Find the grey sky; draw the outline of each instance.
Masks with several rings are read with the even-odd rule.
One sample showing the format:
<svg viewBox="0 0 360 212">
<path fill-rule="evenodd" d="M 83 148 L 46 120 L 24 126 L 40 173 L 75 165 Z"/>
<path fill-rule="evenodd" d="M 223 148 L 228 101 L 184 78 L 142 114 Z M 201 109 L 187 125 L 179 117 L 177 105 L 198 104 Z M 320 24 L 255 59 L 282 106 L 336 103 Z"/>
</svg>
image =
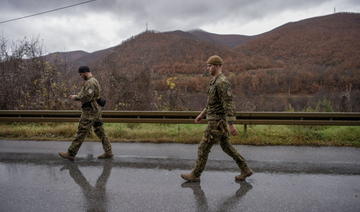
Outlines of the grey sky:
<svg viewBox="0 0 360 212">
<path fill-rule="evenodd" d="M 296 21 L 316 16 L 331 14 L 336 7 L 336 12 L 360 12 L 360 1 L 356 0 L 281 0 L 179 0 L 97 0 L 97 1 L 75 7 L 11 22 L 0 24 L 0 34 L 10 41 L 21 39 L 25 37 L 38 37 L 42 39 L 47 52 L 81 50 L 90 52 L 118 45 L 124 40 L 145 30 L 147 22 L 150 30 L 160 31 L 202 29 L 206 31 L 221 34 L 232 34 L 253 35 L 265 32 L 291 21 Z M 81 2 L 86 0 L 0 0 L 0 21 L 3 21 Z"/>
</svg>

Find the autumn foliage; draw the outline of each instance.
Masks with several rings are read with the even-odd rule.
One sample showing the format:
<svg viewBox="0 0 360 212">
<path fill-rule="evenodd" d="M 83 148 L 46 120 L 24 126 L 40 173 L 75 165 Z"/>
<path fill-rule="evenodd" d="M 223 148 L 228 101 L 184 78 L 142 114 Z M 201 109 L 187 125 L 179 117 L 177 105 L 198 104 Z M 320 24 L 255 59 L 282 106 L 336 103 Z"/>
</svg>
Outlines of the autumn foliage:
<svg viewBox="0 0 360 212">
<path fill-rule="evenodd" d="M 224 36 L 203 32 L 185 32 L 181 31 L 163 32 L 147 31 L 130 38 L 117 46 L 91 53 L 81 51 L 51 54 L 43 57 L 40 51 L 22 55 L 8 52 L 6 46 L 1 49 L 2 53 L 0 67 L 2 85 L 0 94 L 1 102 L 0 109 L 69 109 L 79 107 L 64 100 L 65 95 L 78 92 L 82 81 L 78 76 L 76 70 L 79 65 L 89 65 L 103 86 L 104 96 L 109 100 L 106 109 L 125 110 L 201 110 L 206 102 L 206 90 L 210 77 L 205 75 L 205 62 L 209 56 L 216 54 L 224 58 L 224 72 L 232 83 L 236 106 L 238 111 L 279 111 L 316 109 L 322 111 L 360 111 L 360 89 L 360 43 L 359 39 L 360 29 L 360 15 L 351 13 L 339 13 L 326 16 L 313 18 L 286 24 L 271 31 L 260 35 L 249 37 L 232 35 Z M 31 47 L 36 50 L 36 43 Z"/>
</svg>

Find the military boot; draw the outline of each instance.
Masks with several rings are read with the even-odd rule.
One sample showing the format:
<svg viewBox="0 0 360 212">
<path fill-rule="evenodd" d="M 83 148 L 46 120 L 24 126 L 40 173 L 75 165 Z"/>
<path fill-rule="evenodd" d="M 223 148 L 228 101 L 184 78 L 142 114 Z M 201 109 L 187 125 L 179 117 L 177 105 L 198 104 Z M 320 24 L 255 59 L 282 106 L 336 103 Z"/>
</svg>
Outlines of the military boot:
<svg viewBox="0 0 360 212">
<path fill-rule="evenodd" d="M 67 159 L 71 161 L 74 161 L 75 157 L 70 155 L 68 152 L 59 152 L 59 154 L 58 152 L 59 156 L 65 159 Z"/>
<path fill-rule="evenodd" d="M 200 177 L 197 177 L 195 176 L 191 173 L 187 174 L 181 174 L 181 177 L 185 180 L 191 182 L 198 182 L 200 181 Z"/>
<path fill-rule="evenodd" d="M 112 152 L 107 152 L 103 153 L 103 154 L 98 156 L 97 158 L 100 159 L 109 159 L 113 158 L 113 156 Z"/>
<path fill-rule="evenodd" d="M 245 179 L 253 174 L 253 172 L 250 168 L 246 167 L 241 170 L 241 175 L 235 176 L 235 180 L 238 181 L 244 181 Z"/>
</svg>

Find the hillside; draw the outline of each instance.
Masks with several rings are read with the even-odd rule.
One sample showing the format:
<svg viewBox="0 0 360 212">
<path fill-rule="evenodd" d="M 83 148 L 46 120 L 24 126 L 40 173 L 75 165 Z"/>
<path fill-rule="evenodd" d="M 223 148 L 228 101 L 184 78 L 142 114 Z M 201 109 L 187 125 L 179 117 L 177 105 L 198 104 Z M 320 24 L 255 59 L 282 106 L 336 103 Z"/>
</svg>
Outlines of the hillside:
<svg viewBox="0 0 360 212">
<path fill-rule="evenodd" d="M 95 64 L 103 59 L 114 51 L 115 47 L 111 47 L 109 48 L 97 51 L 84 55 L 83 56 L 78 58 L 73 62 L 76 66 L 85 65 L 91 65 Z"/>
<path fill-rule="evenodd" d="M 271 72 L 261 72 L 257 71 L 258 79 L 271 79 L 281 84 L 273 93 L 287 93 L 287 96 L 300 96 L 297 101 L 293 101 L 289 104 L 296 105 L 303 105 L 295 108 L 303 108 L 320 101 L 330 101 L 330 105 L 336 110 L 344 111 L 359 110 L 358 103 L 359 103 L 360 77 L 358 73 L 360 69 L 360 42 L 359 38 L 360 30 L 360 14 L 352 13 L 340 13 L 336 14 L 312 18 L 286 24 L 266 33 L 259 35 L 254 39 L 241 46 L 234 49 L 249 56 L 256 55 L 258 56 L 265 55 L 269 57 L 274 61 L 283 61 L 286 70 L 283 73 L 279 72 L 275 75 Z M 267 84 L 268 80 L 263 80 L 253 92 L 259 94 L 267 92 L 271 86 Z"/>
<path fill-rule="evenodd" d="M 125 73 L 129 70 L 139 72 L 146 69 L 151 70 L 151 84 L 156 91 L 166 91 L 166 77 L 178 77 L 174 81 L 179 91 L 187 91 L 188 95 L 200 94 L 207 88 L 200 76 L 204 69 L 204 62 L 209 55 L 218 54 L 226 60 L 225 69 L 234 85 L 234 89 L 238 95 L 238 108 L 249 110 L 284 110 L 294 107 L 299 110 L 308 107 L 316 107 L 320 103 L 328 100 L 334 110 L 345 110 L 342 104 L 353 105 L 358 101 L 356 94 L 359 90 L 360 77 L 355 74 L 360 68 L 360 43 L 358 39 L 360 32 L 359 14 L 339 14 L 317 17 L 283 25 L 269 32 L 249 38 L 234 49 L 220 43 L 227 42 L 226 37 L 200 31 L 185 32 L 179 31 L 160 33 L 146 32 L 130 39 L 117 47 L 107 59 L 112 65 L 114 72 Z M 235 36 L 239 40 L 242 36 Z"/>
<path fill-rule="evenodd" d="M 265 55 L 270 57 L 275 60 L 282 60 L 289 63 L 310 64 L 314 64 L 322 66 L 337 66 L 342 65 L 346 68 L 350 68 L 354 70 L 360 67 L 360 42 L 359 38 L 360 32 L 360 15 L 353 13 L 340 13 L 336 14 L 312 18 L 286 24 L 266 33 L 259 35 L 254 39 L 236 48 L 237 51 L 250 55 Z"/>
<path fill-rule="evenodd" d="M 108 55 L 112 53 L 115 47 L 111 47 L 109 48 L 97 51 L 90 53 L 83 51 L 60 52 L 51 53 L 45 56 L 44 55 L 45 61 L 46 60 L 54 64 L 67 64 L 74 68 L 80 66 L 84 65 L 88 65 L 90 66 L 97 63 L 97 62 L 102 60 Z"/>
<path fill-rule="evenodd" d="M 45 60 L 46 60 L 52 63 L 62 63 L 66 62 L 69 63 L 73 63 L 80 58 L 86 56 L 90 54 L 90 53 L 83 51 L 72 51 L 70 52 L 59 52 L 51 53 L 45 56 L 44 55 Z"/>
<path fill-rule="evenodd" d="M 226 47 L 215 45 L 209 42 L 200 40 L 198 39 L 190 33 L 179 31 L 166 32 L 160 33 L 148 31 L 138 35 L 126 41 L 115 49 L 106 59 L 106 63 L 112 63 L 119 66 L 117 70 L 126 69 L 126 65 L 143 65 L 153 69 L 155 73 L 166 73 L 170 74 L 177 73 L 186 73 L 191 74 L 203 72 L 204 63 L 208 57 L 214 54 L 221 55 L 225 60 L 228 68 L 233 69 L 239 69 L 240 65 L 244 66 L 248 62 L 249 58 L 242 54 L 234 51 Z"/>
<path fill-rule="evenodd" d="M 234 48 L 244 44 L 250 40 L 255 38 L 257 36 L 248 36 L 232 34 L 227 34 L 223 35 L 219 34 L 211 33 L 201 30 L 193 30 L 188 32 L 190 33 L 199 39 L 205 41 L 231 48 Z"/>
<path fill-rule="evenodd" d="M 256 60 L 255 57 L 249 57 L 225 47 L 208 42 L 200 40 L 190 33 L 181 31 L 163 32 L 164 33 L 148 31 L 127 40 L 113 50 L 96 68 L 100 72 L 107 70 L 108 78 L 117 80 L 109 83 L 124 93 L 119 93 L 116 99 L 131 99 L 134 101 L 132 105 L 137 104 L 141 109 L 141 104 L 149 105 L 154 104 L 154 108 L 176 108 L 180 109 L 189 108 L 195 108 L 199 109 L 205 100 L 203 93 L 206 89 L 208 80 L 202 76 L 205 72 L 206 61 L 209 56 L 216 54 L 221 55 L 226 62 L 226 67 L 228 72 L 239 73 L 249 68 L 277 66 L 274 64 L 265 64 L 269 60 Z M 155 103 L 153 98 L 158 99 L 163 97 L 167 96 L 167 106 L 158 106 L 163 104 L 161 102 Z M 191 101 L 195 98 L 201 98 L 199 102 Z M 156 93 L 149 93 L 149 88 L 153 89 Z M 171 82 L 175 87 L 171 89 Z M 147 99 L 145 104 L 142 100 Z"/>
<path fill-rule="evenodd" d="M 109 98 L 107 109 L 132 110 L 201 110 L 206 101 L 206 88 L 210 77 L 204 76 L 207 57 L 217 54 L 225 58 L 224 71 L 232 83 L 237 110 L 256 111 L 312 110 L 323 111 L 360 111 L 360 105 L 360 42 L 358 38 L 360 31 L 360 14 L 340 13 L 326 16 L 312 18 L 286 24 L 270 31 L 256 36 L 246 37 L 239 35 L 219 35 L 202 31 L 182 31 L 160 32 L 147 31 L 132 37 L 117 46 L 91 53 L 80 51 L 51 54 L 45 57 L 55 64 L 56 69 L 51 71 L 43 70 L 47 75 L 40 81 L 53 90 L 49 93 L 64 92 L 68 93 L 79 88 L 79 78 L 74 72 L 79 65 L 89 65 L 103 85 L 104 96 Z M 8 64 L 11 69 L 29 67 L 36 74 L 38 64 L 31 64 L 33 60 L 27 60 L 26 64 L 21 65 L 15 60 L 10 60 Z M 35 83 L 44 106 L 49 100 L 40 95 L 43 91 L 38 81 L 23 77 L 31 83 Z M 54 58 L 63 58 L 67 65 L 56 63 Z M 57 83 L 53 83 L 49 76 L 57 76 Z M 25 90 L 33 85 L 22 84 Z M 53 107 L 62 106 L 54 101 Z M 64 89 L 61 90 L 60 82 L 64 83 Z M 21 92 L 17 92 L 22 102 Z M 16 70 L 11 73 L 24 73 Z M 9 87 L 4 83 L 3 88 Z"/>
</svg>

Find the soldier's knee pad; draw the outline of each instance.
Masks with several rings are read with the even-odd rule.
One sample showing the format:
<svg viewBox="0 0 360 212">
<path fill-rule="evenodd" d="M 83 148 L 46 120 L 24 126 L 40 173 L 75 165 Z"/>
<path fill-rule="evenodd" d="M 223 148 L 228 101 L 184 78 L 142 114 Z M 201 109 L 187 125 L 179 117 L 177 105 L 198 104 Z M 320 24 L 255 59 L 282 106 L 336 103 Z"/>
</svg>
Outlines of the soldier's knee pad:
<svg viewBox="0 0 360 212">
<path fill-rule="evenodd" d="M 101 121 L 95 121 L 93 125 L 94 127 L 98 127 L 103 125 L 103 122 Z"/>
</svg>

